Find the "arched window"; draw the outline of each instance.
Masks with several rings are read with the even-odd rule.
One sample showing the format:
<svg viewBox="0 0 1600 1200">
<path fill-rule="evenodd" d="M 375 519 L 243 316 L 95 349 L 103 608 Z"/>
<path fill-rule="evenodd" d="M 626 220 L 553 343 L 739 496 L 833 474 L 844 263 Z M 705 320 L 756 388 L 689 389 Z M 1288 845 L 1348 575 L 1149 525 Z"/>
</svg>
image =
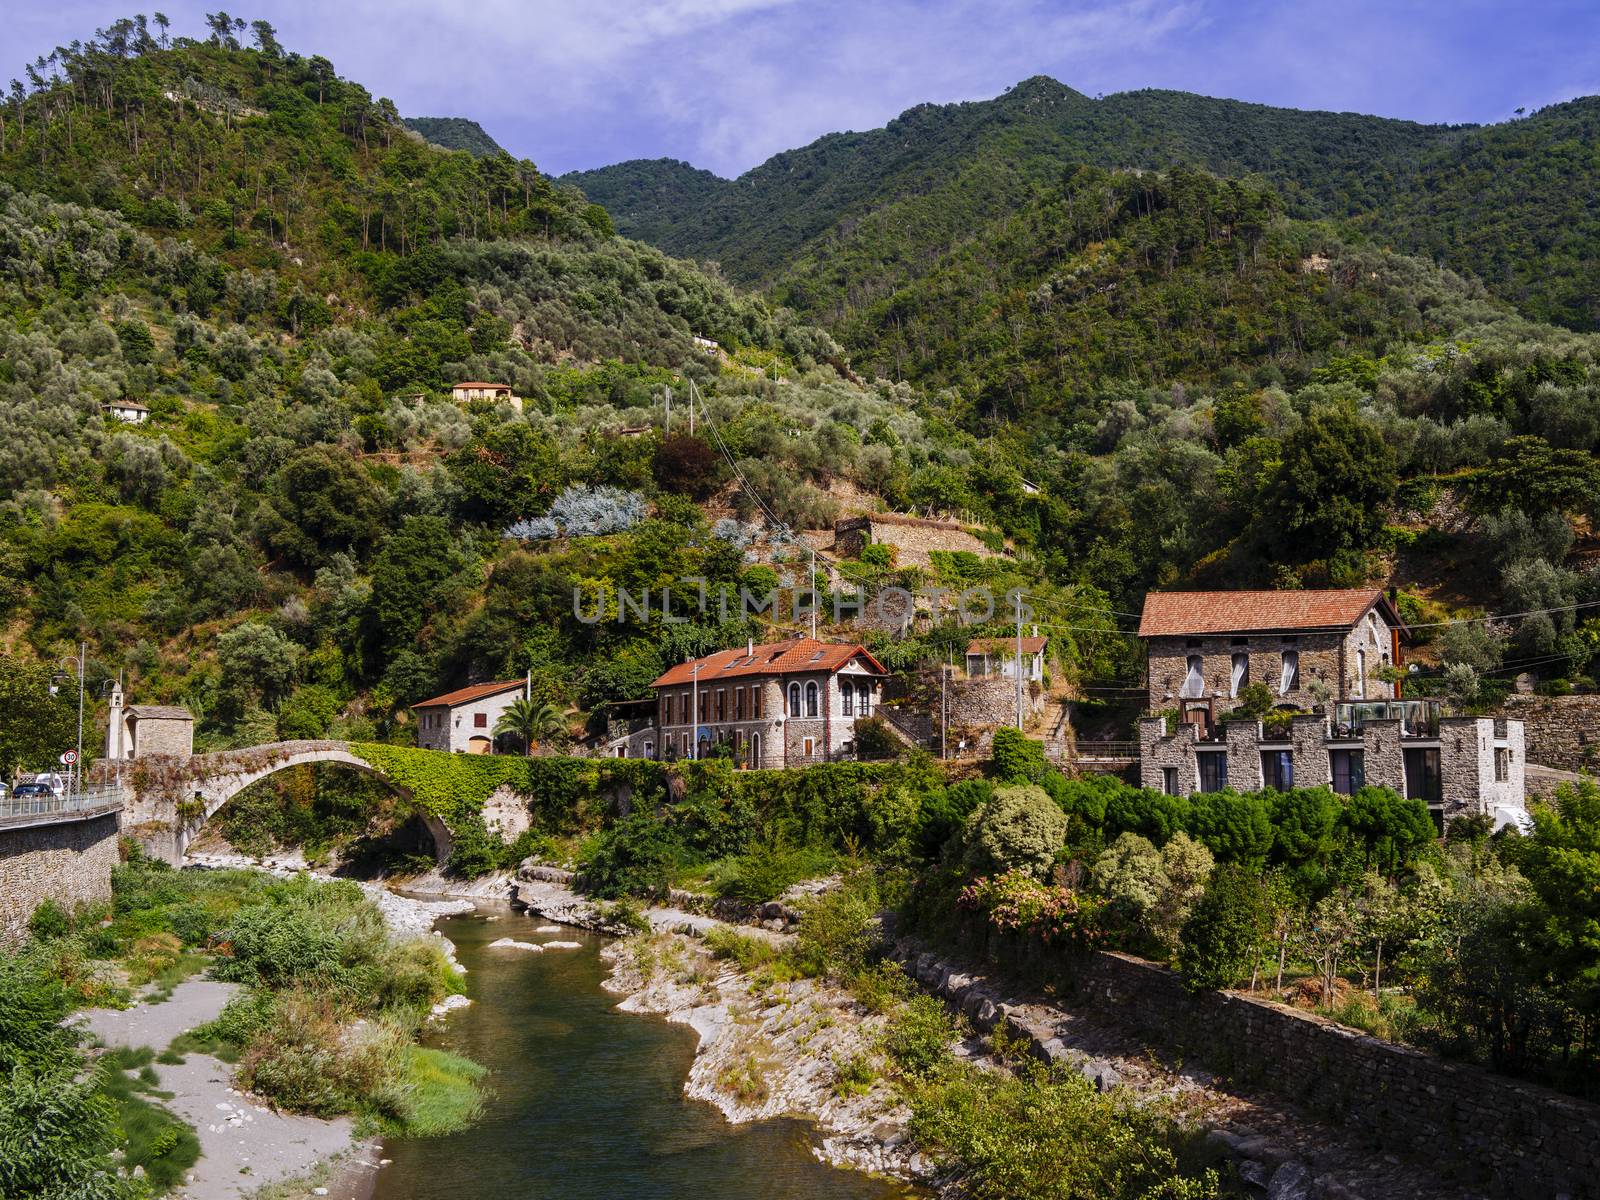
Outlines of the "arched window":
<svg viewBox="0 0 1600 1200">
<path fill-rule="evenodd" d="M 815 717 L 819 715 L 819 697 L 817 684 L 813 681 L 806 684 L 806 716 Z"/>
<path fill-rule="evenodd" d="M 757 733 L 752 733 L 749 738 L 748 749 L 748 765 L 752 768 L 758 769 L 762 766 L 761 751 L 761 735 Z"/>
<path fill-rule="evenodd" d="M 788 716 L 797 718 L 800 714 L 800 685 L 796 682 L 792 682 L 788 689 Z"/>
<path fill-rule="evenodd" d="M 855 690 L 854 685 L 847 680 L 841 683 L 841 711 L 843 716 L 849 717 L 854 715 L 854 702 Z"/>
<path fill-rule="evenodd" d="M 1230 683 L 1230 696 L 1237 698 L 1240 691 L 1248 682 L 1248 653 L 1239 652 L 1232 655 L 1232 665 Z"/>
<path fill-rule="evenodd" d="M 859 693 L 859 712 L 861 716 L 870 716 L 873 685 L 866 681 L 860 681 L 858 685 Z"/>
</svg>

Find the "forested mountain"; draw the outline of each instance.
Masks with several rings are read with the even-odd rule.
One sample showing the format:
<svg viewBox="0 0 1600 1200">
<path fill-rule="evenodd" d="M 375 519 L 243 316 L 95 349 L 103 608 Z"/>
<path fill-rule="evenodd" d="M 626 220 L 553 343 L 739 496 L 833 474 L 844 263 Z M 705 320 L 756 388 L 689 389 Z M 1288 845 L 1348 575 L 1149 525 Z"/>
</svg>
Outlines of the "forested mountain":
<svg viewBox="0 0 1600 1200">
<path fill-rule="evenodd" d="M 452 150 L 464 150 L 479 158 L 496 156 L 506 152 L 475 121 L 460 117 L 410 117 L 403 120 L 408 128 L 421 135 L 431 144 Z"/>
<path fill-rule="evenodd" d="M 610 211 L 622 230 L 678 254 L 716 260 L 737 280 L 778 290 L 806 314 L 833 321 L 856 304 L 857 274 L 816 267 L 816 259 L 844 257 L 876 278 L 897 281 L 916 276 L 975 227 L 1020 211 L 1079 165 L 1147 169 L 1194 166 L 1228 178 L 1259 174 L 1274 184 L 1291 216 L 1352 219 L 1397 249 L 1421 253 L 1474 275 L 1532 315 L 1587 329 L 1600 322 L 1600 288 L 1582 248 L 1600 246 L 1600 158 L 1597 153 L 1600 98 L 1550 107 L 1524 120 L 1486 128 L 1434 126 L 1360 115 L 1290 110 L 1162 90 L 1142 90 L 1093 99 L 1038 76 L 989 101 L 912 108 L 879 131 L 833 135 L 776 156 L 731 182 L 669 160 L 628 162 L 565 177 Z"/>
</svg>

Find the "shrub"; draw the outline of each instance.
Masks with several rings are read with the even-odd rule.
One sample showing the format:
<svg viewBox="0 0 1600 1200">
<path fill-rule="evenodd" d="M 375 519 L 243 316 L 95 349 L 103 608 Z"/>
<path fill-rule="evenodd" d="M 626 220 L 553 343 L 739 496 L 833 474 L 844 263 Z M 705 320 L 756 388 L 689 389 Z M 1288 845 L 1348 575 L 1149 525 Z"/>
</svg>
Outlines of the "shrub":
<svg viewBox="0 0 1600 1200">
<path fill-rule="evenodd" d="M 1223 862 L 1260 863 L 1264 861 L 1273 844 L 1273 832 L 1265 801 L 1261 795 L 1224 792 L 1191 796 L 1188 830 Z"/>
<path fill-rule="evenodd" d="M 806 903 L 793 949 L 795 961 L 805 973 L 840 980 L 848 979 L 867 965 L 876 950 L 879 936 L 877 918 L 879 901 L 875 884 L 870 875 L 863 873 L 849 878 L 840 887 Z"/>
<path fill-rule="evenodd" d="M 1066 816 L 1045 791 L 1035 785 L 1015 784 L 996 789 L 988 802 L 972 814 L 966 825 L 967 865 L 976 874 L 1000 874 L 1013 870 L 1024 870 L 1041 877 L 1064 843 L 1067 831 Z"/>
<path fill-rule="evenodd" d="M 824 851 L 757 844 L 735 859 L 732 871 L 719 882 L 717 890 L 721 895 L 749 904 L 759 904 L 776 898 L 797 882 L 825 874 L 834 866 L 833 856 Z"/>
<path fill-rule="evenodd" d="M 580 856 L 580 866 L 585 886 L 590 893 L 601 899 L 616 899 L 623 896 L 655 897 L 666 893 L 684 851 L 683 844 L 676 831 L 652 814 L 635 810 L 629 817 L 597 835 L 586 846 Z"/>
<path fill-rule="evenodd" d="M 989 768 L 995 779 L 1002 783 L 1038 783 L 1043 779 L 1048 769 L 1042 744 L 1026 737 L 1020 730 L 1004 726 L 995 732 Z"/>
<path fill-rule="evenodd" d="M 1177 962 L 1187 984 L 1194 989 L 1220 989 L 1236 985 L 1254 966 L 1266 928 L 1266 908 L 1260 877 L 1252 871 L 1235 865 L 1218 868 L 1182 927 Z"/>
<path fill-rule="evenodd" d="M 916 1078 L 931 1075 L 948 1058 L 951 1045 L 958 1037 L 955 1025 L 941 1002 L 925 993 L 913 997 L 890 1024 L 885 1035 L 884 1048 L 902 1075 Z"/>
<path fill-rule="evenodd" d="M 35 940 L 46 941 L 61 937 L 68 933 L 71 927 L 70 917 L 60 904 L 53 899 L 47 897 L 35 908 L 28 921 L 28 932 Z"/>
<path fill-rule="evenodd" d="M 1106 801 L 1105 833 L 1108 838 L 1124 832 L 1137 833 L 1157 845 L 1164 844 L 1175 831 L 1185 828 L 1189 821 L 1190 807 L 1188 798 L 1168 795 L 1149 789 L 1128 788 L 1111 794 Z"/>
</svg>

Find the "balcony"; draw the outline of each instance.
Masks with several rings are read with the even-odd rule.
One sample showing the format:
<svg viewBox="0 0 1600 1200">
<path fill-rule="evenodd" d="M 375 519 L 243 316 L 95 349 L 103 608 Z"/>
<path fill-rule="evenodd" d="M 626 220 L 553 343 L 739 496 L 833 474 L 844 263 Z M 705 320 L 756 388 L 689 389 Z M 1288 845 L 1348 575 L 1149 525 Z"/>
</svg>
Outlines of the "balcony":
<svg viewBox="0 0 1600 1200">
<path fill-rule="evenodd" d="M 1335 738 L 1359 738 L 1366 723 L 1372 720 L 1399 720 L 1402 739 L 1437 739 L 1440 735 L 1441 702 L 1437 700 L 1375 700 L 1338 703 L 1333 706 L 1332 733 Z"/>
</svg>

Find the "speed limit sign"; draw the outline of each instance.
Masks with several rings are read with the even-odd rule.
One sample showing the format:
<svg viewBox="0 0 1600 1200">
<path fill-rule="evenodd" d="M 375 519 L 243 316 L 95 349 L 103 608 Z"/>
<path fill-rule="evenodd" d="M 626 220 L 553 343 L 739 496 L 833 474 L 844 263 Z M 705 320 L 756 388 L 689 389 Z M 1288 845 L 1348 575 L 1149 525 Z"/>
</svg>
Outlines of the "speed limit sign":
<svg viewBox="0 0 1600 1200">
<path fill-rule="evenodd" d="M 68 750 L 61 755 L 59 761 L 64 765 L 74 765 L 78 760 L 78 752 L 75 750 Z"/>
</svg>

